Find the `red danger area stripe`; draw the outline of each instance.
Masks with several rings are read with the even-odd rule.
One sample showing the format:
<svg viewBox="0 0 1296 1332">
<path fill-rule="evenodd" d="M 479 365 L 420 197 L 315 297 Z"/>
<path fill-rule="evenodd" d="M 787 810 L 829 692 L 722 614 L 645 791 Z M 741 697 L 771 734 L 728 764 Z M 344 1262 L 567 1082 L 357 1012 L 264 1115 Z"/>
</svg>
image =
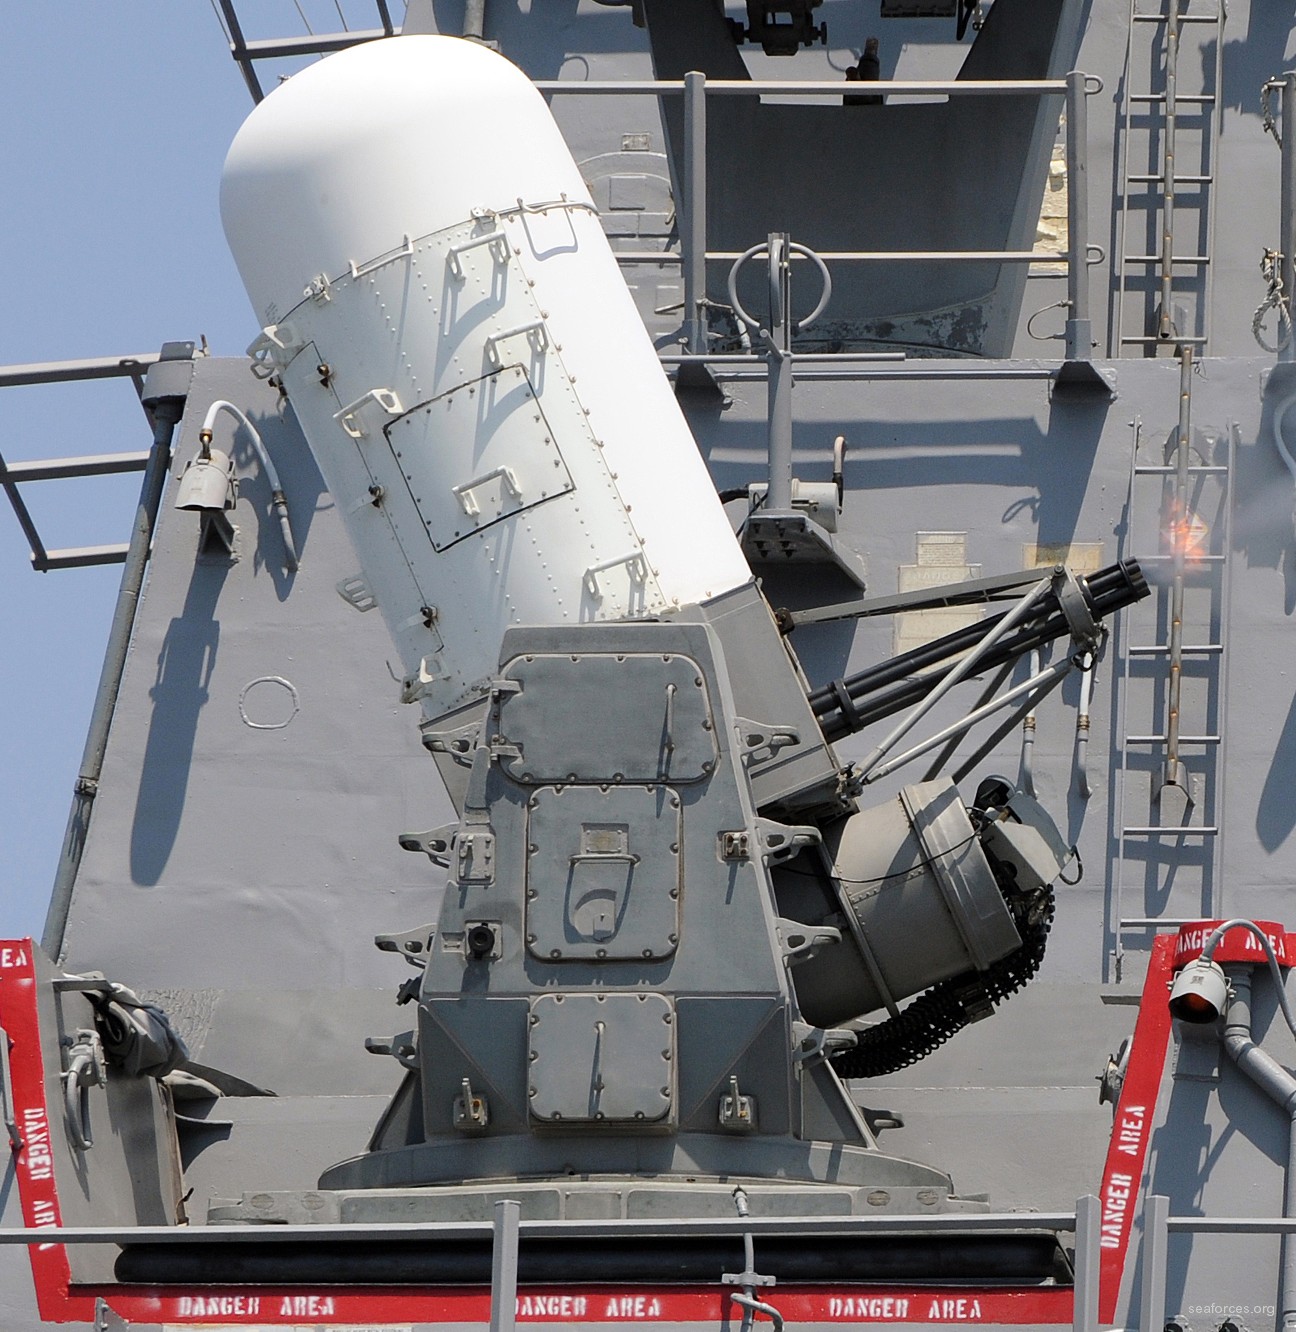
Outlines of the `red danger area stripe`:
<svg viewBox="0 0 1296 1332">
<path fill-rule="evenodd" d="M 409 1323 L 489 1323 L 490 1297 L 488 1289 L 352 1289 L 72 1287 L 65 1246 L 55 1243 L 30 1247 L 39 1311 L 47 1321 L 92 1321 L 98 1297 L 127 1322 L 247 1326 Z M 1174 964 L 1174 938 L 1156 940 L 1103 1180 L 1104 1221 L 1102 1319 L 1111 1322 L 1123 1270 L 1169 1033 L 1164 987 Z M 1059 1325 L 1072 1321 L 1072 1291 L 1065 1289 L 983 1289 L 790 1286 L 762 1292 L 785 1318 L 810 1323 Z M 9 1036 L 13 1103 L 23 1146 L 17 1155 L 17 1176 L 24 1220 L 31 1228 L 61 1224 L 49 1143 L 51 1128 L 45 1097 L 31 940 L 0 940 L 0 1021 Z M 736 1317 L 731 1290 L 719 1287 L 662 1289 L 589 1287 L 524 1290 L 518 1295 L 517 1318 L 521 1323 L 666 1323 L 714 1325 Z"/>
<path fill-rule="evenodd" d="M 43 1061 L 41 1055 L 32 940 L 0 940 L 0 1024 L 8 1035 L 13 1116 L 22 1144 L 14 1159 L 24 1225 L 34 1228 L 58 1227 L 61 1223 L 51 1147 L 51 1126 L 45 1098 Z M 43 1319 L 66 1320 L 73 1316 L 94 1318 L 93 1300 L 69 1300 L 70 1267 L 63 1244 L 29 1246 L 38 1309 Z"/>
<path fill-rule="evenodd" d="M 1251 929 L 1235 927 L 1226 933 L 1213 952 L 1214 961 L 1221 963 L 1265 963 L 1267 954 Z M 1181 927 L 1176 938 L 1173 965 L 1176 970 L 1200 956 L 1206 940 L 1223 920 L 1197 922 Z M 1262 931 L 1272 947 L 1279 965 L 1289 967 L 1296 964 L 1296 936 L 1289 935 L 1282 924 L 1268 921 L 1254 921 L 1255 925 Z"/>
<path fill-rule="evenodd" d="M 1155 938 L 1146 977 L 1125 1077 L 1114 1118 L 1100 1194 L 1100 1321 L 1112 1323 L 1126 1265 L 1134 1216 L 1141 1204 L 1149 1141 L 1166 1060 L 1171 1023 L 1167 1000 L 1167 984 L 1176 964 L 1176 937 L 1167 934 Z"/>
<path fill-rule="evenodd" d="M 213 1289 L 184 1293 L 103 1288 L 89 1293 L 102 1296 L 120 1317 L 139 1322 L 202 1323 L 216 1319 L 228 1326 L 315 1323 L 489 1323 L 490 1299 L 488 1290 L 306 1292 L 296 1289 Z M 787 1287 L 761 1292 L 787 1319 L 805 1323 L 862 1322 L 946 1325 L 959 1324 L 1066 1324 L 1072 1320 L 1071 1292 L 1061 1289 L 1031 1291 L 869 1288 L 814 1289 Z M 739 1312 L 725 1289 L 684 1289 L 546 1288 L 520 1292 L 515 1312 L 520 1323 L 645 1324 L 714 1324 L 735 1318 Z"/>
</svg>

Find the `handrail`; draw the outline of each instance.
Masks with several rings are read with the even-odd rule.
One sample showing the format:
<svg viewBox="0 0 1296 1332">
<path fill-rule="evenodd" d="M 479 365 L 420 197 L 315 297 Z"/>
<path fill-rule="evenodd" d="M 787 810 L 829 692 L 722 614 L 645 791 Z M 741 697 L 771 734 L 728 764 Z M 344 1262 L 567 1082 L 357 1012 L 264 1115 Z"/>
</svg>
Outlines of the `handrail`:
<svg viewBox="0 0 1296 1332">
<path fill-rule="evenodd" d="M 495 1204 L 493 1219 L 470 1222 L 418 1222 L 248 1225 L 27 1227 L 0 1230 L 0 1244 L 98 1244 L 263 1245 L 344 1240 L 357 1243 L 405 1240 L 492 1239 L 492 1332 L 509 1332 L 517 1278 L 517 1246 L 522 1239 L 597 1239 L 658 1236 L 682 1238 L 732 1235 L 748 1240 L 762 1234 L 820 1236 L 868 1232 L 931 1234 L 1023 1229 L 1069 1231 L 1075 1234 L 1075 1276 L 1073 1288 L 1073 1332 L 1097 1332 L 1101 1205 L 1093 1194 L 1078 1198 L 1074 1212 L 953 1213 L 908 1215 L 763 1217 L 745 1216 L 603 1220 L 520 1219 L 518 1200 L 504 1198 Z"/>
<path fill-rule="evenodd" d="M 743 1233 L 821 1236 L 869 1231 L 931 1233 L 1018 1229 L 1071 1231 L 1076 1225 L 1076 1212 L 1016 1212 L 849 1216 L 664 1218 L 608 1220 L 520 1219 L 519 1232 L 522 1239 L 586 1239 L 661 1236 L 685 1238 Z M 254 1226 L 231 1224 L 182 1227 L 161 1225 L 0 1228 L 0 1244 L 98 1244 L 273 1244 L 299 1242 L 304 1239 L 364 1242 L 398 1239 L 483 1239 L 495 1233 L 493 1219 L 483 1221 L 289 1224 Z"/>
<path fill-rule="evenodd" d="M 883 80 L 870 81 L 864 91 L 884 95 L 930 95 L 973 96 L 1066 94 L 1068 85 L 1065 79 L 1047 80 L 971 80 L 961 81 Z M 861 91 L 860 84 L 841 81 L 726 80 L 708 79 L 703 76 L 707 92 L 719 95 L 741 96 L 758 95 L 858 95 Z M 600 95 L 660 94 L 683 93 L 686 80 L 536 80 L 535 87 L 543 93 L 568 93 Z M 1087 76 L 1094 84 L 1091 95 L 1101 91 L 1101 81 L 1095 76 Z"/>
<path fill-rule="evenodd" d="M 1142 1268 L 1138 1328 L 1159 1330 L 1166 1325 L 1166 1299 L 1169 1233 L 1263 1235 L 1296 1234 L 1296 1217 L 1218 1217 L 1169 1215 L 1169 1200 L 1165 1195 L 1150 1194 L 1145 1198 L 1143 1210 Z"/>
<path fill-rule="evenodd" d="M 1068 177 L 1067 244 L 1065 253 L 1006 250 L 898 251 L 845 251 L 817 256 L 830 261 L 903 262 L 1064 263 L 1067 280 L 1065 357 L 1068 362 L 1089 361 L 1092 351 L 1088 264 L 1103 259 L 1102 248 L 1088 242 L 1087 139 L 1087 98 L 1102 91 L 1102 79 L 1075 69 L 1059 80 L 878 80 L 868 82 L 869 94 L 881 98 L 911 96 L 973 97 L 1062 95 L 1066 101 L 1066 146 Z M 680 263 L 683 269 L 685 342 L 690 353 L 706 353 L 706 261 L 733 260 L 733 253 L 706 249 L 706 108 L 708 96 L 844 97 L 859 92 L 860 85 L 842 81 L 712 80 L 693 70 L 678 80 L 539 80 L 536 89 L 549 95 L 681 95 L 684 102 L 679 214 L 679 253 L 634 252 L 618 254 L 618 263 Z"/>
</svg>

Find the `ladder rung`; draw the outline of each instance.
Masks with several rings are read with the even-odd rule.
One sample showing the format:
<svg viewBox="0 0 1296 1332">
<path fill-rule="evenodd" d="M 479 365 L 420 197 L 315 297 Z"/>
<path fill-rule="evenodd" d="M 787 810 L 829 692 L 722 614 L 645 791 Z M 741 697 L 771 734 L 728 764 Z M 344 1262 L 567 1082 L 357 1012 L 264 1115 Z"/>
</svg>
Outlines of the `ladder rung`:
<svg viewBox="0 0 1296 1332">
<path fill-rule="evenodd" d="M 1211 15 L 1205 14 L 1180 14 L 1179 23 L 1200 23 L 1217 24 L 1221 21 L 1218 14 Z M 1135 22 L 1144 22 L 1163 23 L 1167 22 L 1167 16 L 1163 14 L 1134 13 L 1133 17 Z"/>
<path fill-rule="evenodd" d="M 1176 94 L 1176 103 L 1190 104 L 1202 106 L 1215 104 L 1215 96 L 1210 94 L 1196 95 Z M 1133 94 L 1130 98 L 1130 102 L 1149 104 L 1162 103 L 1166 101 L 1166 94 L 1150 94 Z"/>
<path fill-rule="evenodd" d="M 1176 475 L 1178 471 L 1177 467 L 1171 464 L 1163 465 L 1139 465 L 1134 468 L 1136 475 Z M 1229 469 L 1222 465 L 1192 465 L 1186 471 L 1191 475 L 1227 474 Z M 1188 339 L 1175 339 L 1175 341 L 1191 341 Z"/>
<path fill-rule="evenodd" d="M 1122 918 L 1119 923 L 1120 930 L 1142 930 L 1159 927 L 1170 927 L 1179 928 L 1186 925 L 1199 923 L 1200 917 L 1185 918 L 1167 917 L 1144 917 L 1142 918 Z"/>
<path fill-rule="evenodd" d="M 1166 338 L 1156 335 L 1123 335 L 1120 340 L 1122 344 L 1141 344 L 1145 345 L 1158 344 L 1162 345 L 1181 344 L 1204 345 L 1207 341 L 1206 336 L 1197 336 L 1185 337 L 1173 336 Z"/>
<path fill-rule="evenodd" d="M 1145 836 L 1210 837 L 1218 834 L 1218 826 L 1186 825 L 1140 825 L 1124 827 L 1121 831 L 1123 836 Z"/>
<path fill-rule="evenodd" d="M 1188 564 L 1198 564 L 1209 563 L 1216 564 L 1224 562 L 1226 556 L 1215 554 L 1185 556 Z M 1139 563 L 1143 564 L 1173 562 L 1177 557 L 1173 554 L 1146 554 L 1138 557 Z"/>
<path fill-rule="evenodd" d="M 1172 177 L 1172 183 L 1176 185 L 1185 184 L 1206 184 L 1213 183 L 1214 179 L 1213 175 L 1179 175 Z M 1126 176 L 1127 183 L 1161 183 L 1165 180 L 1163 174 L 1145 173 L 1141 173 Z"/>
<path fill-rule="evenodd" d="M 1213 643 L 1205 644 L 1182 645 L 1180 651 L 1186 654 L 1193 654 L 1212 655 L 1222 653 L 1224 645 Z M 1160 655 L 1167 655 L 1170 650 L 1168 645 L 1159 644 L 1131 646 L 1128 650 L 1131 655 L 1141 655 L 1145 656 Z"/>
<path fill-rule="evenodd" d="M 1171 264 L 1186 264 L 1209 265 L 1210 261 L 1209 256 L 1199 255 L 1181 255 L 1171 257 Z M 1162 262 L 1162 255 L 1125 255 L 1122 262 L 1130 263 L 1158 264 Z"/>
<path fill-rule="evenodd" d="M 1125 737 L 1125 744 L 1151 745 L 1168 743 L 1168 738 L 1163 735 L 1133 735 Z M 1216 735 L 1186 736 L 1182 735 L 1178 738 L 1180 744 L 1202 745 L 1221 744 L 1221 737 Z"/>
</svg>

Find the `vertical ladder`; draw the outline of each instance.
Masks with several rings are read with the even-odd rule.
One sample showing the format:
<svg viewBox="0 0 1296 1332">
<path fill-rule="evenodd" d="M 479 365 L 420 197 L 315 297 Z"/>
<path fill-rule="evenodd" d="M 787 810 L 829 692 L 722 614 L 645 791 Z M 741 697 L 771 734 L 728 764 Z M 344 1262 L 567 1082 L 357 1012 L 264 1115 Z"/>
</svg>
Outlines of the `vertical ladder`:
<svg viewBox="0 0 1296 1332">
<path fill-rule="evenodd" d="M 1138 347 L 1146 356 L 1187 346 L 1205 347 L 1209 339 L 1215 204 L 1215 175 L 1221 126 L 1222 53 L 1226 0 L 1200 0 L 1201 8 L 1193 9 L 1194 0 L 1158 0 L 1155 12 L 1139 7 L 1148 0 L 1131 0 L 1123 81 L 1124 109 L 1121 151 L 1121 189 L 1116 256 L 1116 289 L 1110 324 L 1109 355 L 1120 355 Z M 1181 88 L 1181 50 L 1186 34 L 1193 34 L 1192 49 L 1201 55 L 1213 40 L 1212 84 L 1193 92 Z M 1138 91 L 1133 89 L 1143 58 L 1149 83 Z M 1134 215 L 1143 216 L 1143 242 L 1132 236 Z M 1147 148 L 1139 153 L 1133 140 L 1145 134 Z M 1197 170 L 1185 170 L 1183 164 L 1195 152 Z M 1195 191 L 1195 201 L 1180 199 L 1180 190 Z M 1146 49 L 1140 35 L 1145 31 L 1153 37 Z"/>
<path fill-rule="evenodd" d="M 1179 422 L 1171 432 L 1153 432 L 1135 420 L 1128 503 L 1127 552 L 1139 560 L 1157 592 L 1148 602 L 1151 621 L 1129 612 L 1121 630 L 1121 711 L 1116 843 L 1109 911 L 1111 936 L 1106 980 L 1121 983 L 1127 943 L 1160 927 L 1224 915 L 1221 820 L 1226 770 L 1224 724 L 1227 680 L 1228 559 L 1232 544 L 1232 474 L 1236 451 L 1236 425 L 1217 435 L 1192 429 L 1193 350 L 1180 348 Z M 1154 500 L 1160 528 L 1154 555 L 1146 518 Z M 1141 884 L 1130 883 L 1138 866 L 1142 866 Z M 1139 906 L 1129 901 L 1134 887 L 1139 888 Z"/>
</svg>

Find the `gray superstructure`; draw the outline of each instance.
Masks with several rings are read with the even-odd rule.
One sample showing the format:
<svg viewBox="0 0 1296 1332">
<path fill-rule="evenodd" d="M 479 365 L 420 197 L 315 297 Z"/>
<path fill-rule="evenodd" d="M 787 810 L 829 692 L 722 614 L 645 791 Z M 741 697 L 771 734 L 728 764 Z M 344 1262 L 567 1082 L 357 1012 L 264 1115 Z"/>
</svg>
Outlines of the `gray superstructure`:
<svg viewBox="0 0 1296 1332">
<path fill-rule="evenodd" d="M 757 5 L 668 0 L 521 7 L 473 0 L 374 12 L 372 41 L 439 33 L 486 41 L 543 86 L 755 575 L 756 584 L 651 619 L 510 628 L 482 702 L 427 721 L 392 645 L 339 510 L 364 498 L 329 494 L 293 408 L 293 375 L 172 343 L 139 376 L 154 438 L 128 586 L 74 808 L 40 959 L 0 959 L 0 1013 L 19 1065 L 5 1103 L 20 1107 L 32 1075 L 9 1013 L 34 966 L 53 1179 L 63 1227 L 244 1223 L 240 1245 L 69 1245 L 74 1303 L 48 1306 L 101 1324 L 412 1328 L 483 1320 L 389 1295 L 453 1279 L 488 1288 L 490 1227 L 388 1255 L 326 1235 L 282 1256 L 256 1225 L 490 1223 L 502 1198 L 522 1201 L 520 1321 L 715 1323 L 654 1298 L 674 1288 L 740 1293 L 799 1322 L 1049 1326 L 1072 1321 L 1072 1281 L 1096 1302 L 1074 1325 L 1140 1327 L 1159 1312 L 1193 1332 L 1296 1322 L 1296 1273 L 1273 1234 L 1144 1234 L 1162 1196 L 1173 1219 L 1283 1216 L 1294 1084 L 1247 1052 L 1247 1033 L 1282 1064 L 1290 1051 L 1264 955 L 1221 952 L 1235 991 L 1228 1026 L 1172 1027 L 1159 1002 L 1178 928 L 1233 917 L 1286 924 L 1296 779 L 1296 687 L 1282 649 L 1296 595 L 1291 349 L 1256 345 L 1286 335 L 1296 223 L 1296 79 L 1282 69 L 1296 20 L 1257 0 L 946 3 L 784 4 L 762 54 Z M 856 734 L 857 711 L 915 676 L 923 646 L 1010 609 L 1035 586 L 1053 628 L 946 697 L 884 757 L 875 748 L 917 698 L 892 701 Z M 131 1077 L 97 1046 L 92 972 L 163 1008 L 189 1048 L 178 1078 Z M 952 982 L 965 1028 L 918 1062 L 859 1079 L 851 1041 L 915 992 Z M 1053 881 L 1040 973 L 1002 1001 L 989 978 L 1044 918 L 1045 898 L 1000 898 L 1008 860 Z M 229 456 L 238 486 L 200 510 L 174 508 L 187 464 Z M 0 1322 L 39 1326 L 26 1252 L 1 1254 Z M 961 730 L 973 707 L 1053 666 L 1059 688 Z M 827 308 L 802 332 L 770 310 L 781 277 L 798 319 L 820 292 L 815 254 L 833 276 Z M 250 28 L 231 37 L 258 97 L 278 59 Z M 5 1176 L 4 1225 L 22 1225 L 33 1138 L 16 1117 L 28 1165 Z M 891 775 L 873 770 L 948 725 L 951 737 Z M 876 906 L 874 886 L 928 873 L 898 908 Z M 848 682 L 895 657 L 912 663 L 880 689 Z M 201 435 L 216 401 L 231 401 L 258 429 L 261 449 L 230 413 Z M 1093 588 L 1122 583 L 1105 635 Z M 851 76 L 877 36 L 881 84 Z M 978 602 L 950 589 L 1017 572 Z M 371 1309 L 338 1296 L 365 1284 L 388 1292 Z M 1039 818 L 1031 847 L 992 839 Z M 812 254 L 778 268 L 782 236 Z M 748 77 L 796 87 L 742 96 Z"/>
</svg>

